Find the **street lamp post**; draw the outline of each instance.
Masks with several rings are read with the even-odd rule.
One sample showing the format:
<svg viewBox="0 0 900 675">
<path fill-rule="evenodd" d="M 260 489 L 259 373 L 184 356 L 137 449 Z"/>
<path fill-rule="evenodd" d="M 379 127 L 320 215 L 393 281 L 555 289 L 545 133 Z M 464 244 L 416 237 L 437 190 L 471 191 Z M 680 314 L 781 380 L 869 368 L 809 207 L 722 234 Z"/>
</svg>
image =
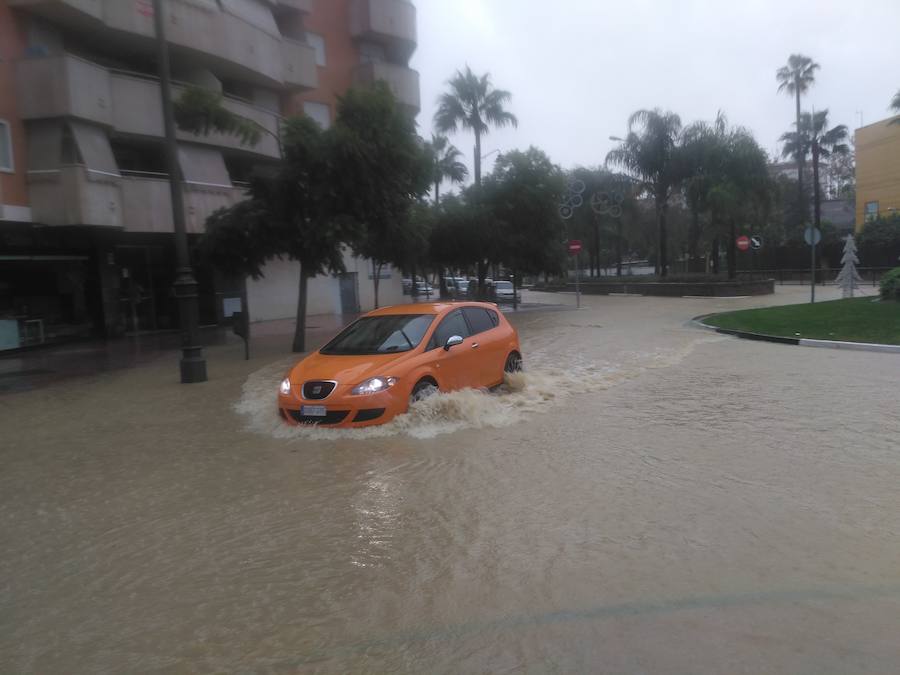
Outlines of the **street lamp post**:
<svg viewBox="0 0 900 675">
<path fill-rule="evenodd" d="M 165 136 L 165 148 L 169 172 L 177 267 L 174 292 L 178 302 L 182 339 L 182 355 L 180 361 L 181 383 L 197 383 L 207 381 L 207 369 L 199 334 L 199 318 L 197 284 L 191 267 L 185 223 L 182 187 L 182 177 L 178 156 L 171 91 L 169 54 L 165 31 L 163 0 L 153 0 L 154 17 L 158 50 L 158 62 Z"/>
</svg>

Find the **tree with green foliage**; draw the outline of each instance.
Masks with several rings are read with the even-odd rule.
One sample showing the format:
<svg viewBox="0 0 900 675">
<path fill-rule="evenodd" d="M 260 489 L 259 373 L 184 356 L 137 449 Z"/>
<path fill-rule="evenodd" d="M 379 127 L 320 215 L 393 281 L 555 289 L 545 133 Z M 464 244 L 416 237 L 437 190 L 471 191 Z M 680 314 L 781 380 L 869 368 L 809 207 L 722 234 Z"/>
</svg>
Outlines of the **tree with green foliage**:
<svg viewBox="0 0 900 675">
<path fill-rule="evenodd" d="M 445 197 L 440 208 L 436 212 L 434 226 L 430 236 L 429 246 L 432 263 L 438 267 L 474 268 L 478 277 L 478 295 L 483 297 L 487 272 L 492 264 L 499 262 L 504 245 L 502 233 L 490 208 L 476 197 L 474 188 L 470 188 L 458 196 Z"/>
<path fill-rule="evenodd" d="M 565 184 L 563 173 L 543 151 L 531 146 L 526 152 L 515 151 L 499 155 L 492 172 L 483 185 L 482 201 L 491 212 L 498 228 L 502 247 L 499 257 L 501 262 L 512 271 L 514 279 L 520 274 L 538 274 L 542 272 L 558 272 L 565 253 L 565 230 L 558 211 Z"/>
<path fill-rule="evenodd" d="M 666 219 L 671 196 L 681 183 L 682 169 L 676 152 L 682 127 L 679 115 L 655 109 L 635 111 L 628 120 L 628 134 L 618 147 L 607 154 L 606 163 L 623 169 L 640 184 L 643 191 L 653 199 L 657 225 L 657 272 L 662 278 L 668 275 L 668 261 Z"/>
<path fill-rule="evenodd" d="M 767 218 L 771 196 L 771 181 L 768 171 L 768 158 L 749 130 L 741 127 L 729 128 L 723 117 L 717 127 L 718 144 L 712 156 L 711 183 L 707 198 L 714 216 L 713 223 L 722 222 L 727 226 L 727 254 L 729 279 L 735 279 L 737 271 L 737 254 L 736 243 L 738 222 L 749 224 L 751 228 L 764 222 Z"/>
<path fill-rule="evenodd" d="M 776 73 L 776 79 L 778 83 L 778 92 L 795 97 L 796 109 L 796 122 L 795 131 L 801 132 L 801 96 L 807 92 L 815 82 L 815 72 L 821 67 L 810 58 L 801 54 L 791 54 L 786 65 L 780 68 Z M 801 143 L 796 149 L 797 153 L 795 157 L 798 165 L 798 200 L 800 200 L 800 210 L 806 220 L 808 211 L 804 202 L 803 175 L 806 153 Z"/>
<path fill-rule="evenodd" d="M 337 196 L 332 188 L 331 173 L 332 139 L 310 117 L 289 117 L 283 128 L 284 161 L 278 166 L 257 174 L 251 183 L 248 199 L 228 209 L 220 210 L 209 218 L 202 246 L 215 266 L 230 276 L 261 277 L 265 260 L 284 256 L 299 263 L 300 267 L 296 324 L 292 347 L 295 352 L 304 352 L 308 279 L 323 273 L 343 271 L 343 243 L 356 238 L 355 222 L 345 218 L 335 217 Z"/>
<path fill-rule="evenodd" d="M 898 90 L 893 99 L 890 107 L 898 116 L 891 121 L 892 124 L 900 124 L 900 90 Z"/>
<path fill-rule="evenodd" d="M 814 223 L 817 228 L 821 226 L 821 200 L 820 163 L 822 159 L 827 159 L 834 155 L 849 154 L 849 147 L 846 142 L 848 138 L 848 130 L 846 125 L 839 125 L 828 129 L 828 109 L 812 113 L 802 113 L 800 121 L 799 132 L 788 132 L 782 135 L 781 139 L 784 143 L 783 156 L 812 153 L 813 180 Z"/>
<path fill-rule="evenodd" d="M 898 265 L 900 261 L 900 213 L 896 213 L 886 216 L 881 216 L 865 223 L 857 238 L 860 254 L 867 265 L 881 267 Z"/>
<path fill-rule="evenodd" d="M 413 206 L 428 190 L 432 177 L 430 158 L 416 133 L 414 120 L 402 111 L 385 82 L 377 82 L 367 89 L 352 89 L 339 99 L 335 124 L 331 131 L 333 143 L 328 169 L 331 176 L 330 193 L 339 197 L 336 205 L 342 215 L 353 220 L 360 225 L 358 236 L 349 241 L 356 254 L 372 260 L 375 307 L 379 304 L 379 284 L 382 268 L 387 264 L 403 265 L 404 240 L 410 235 L 410 212 Z"/>
<path fill-rule="evenodd" d="M 472 131 L 476 137 L 473 158 L 475 185 L 480 187 L 482 180 L 481 162 L 482 158 L 482 137 L 488 133 L 492 127 L 502 128 L 508 126 L 517 127 L 518 121 L 515 115 L 507 111 L 505 106 L 511 99 L 511 92 L 494 88 L 489 73 L 478 77 L 467 65 L 464 71 L 458 71 L 448 83 L 450 91 L 441 95 L 438 101 L 438 109 L 434 118 L 435 128 L 441 133 L 456 132 L 460 127 Z"/>
</svg>

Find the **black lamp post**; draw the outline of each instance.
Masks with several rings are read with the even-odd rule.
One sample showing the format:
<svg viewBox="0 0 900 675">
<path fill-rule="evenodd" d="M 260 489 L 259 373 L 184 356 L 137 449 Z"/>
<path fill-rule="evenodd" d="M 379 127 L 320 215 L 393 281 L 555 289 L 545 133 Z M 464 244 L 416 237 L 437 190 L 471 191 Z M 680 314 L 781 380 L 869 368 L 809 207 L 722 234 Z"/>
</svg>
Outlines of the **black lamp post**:
<svg viewBox="0 0 900 675">
<path fill-rule="evenodd" d="M 181 383 L 203 382 L 207 380 L 206 363 L 199 337 L 199 318 L 197 284 L 191 267 L 185 223 L 182 187 L 182 177 L 178 155 L 171 92 L 169 54 L 165 31 L 164 0 L 153 0 L 162 101 L 162 106 L 165 134 L 165 148 L 169 172 L 175 241 L 177 270 L 174 285 L 174 292 L 178 302 L 182 339 L 182 355 L 180 361 Z"/>
</svg>

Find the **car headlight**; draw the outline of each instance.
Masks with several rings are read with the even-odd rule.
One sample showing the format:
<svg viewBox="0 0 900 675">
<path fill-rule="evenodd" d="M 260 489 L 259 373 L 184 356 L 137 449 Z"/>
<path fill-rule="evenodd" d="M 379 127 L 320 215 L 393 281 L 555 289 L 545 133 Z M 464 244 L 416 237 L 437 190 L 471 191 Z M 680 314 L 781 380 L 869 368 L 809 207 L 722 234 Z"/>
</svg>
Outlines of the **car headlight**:
<svg viewBox="0 0 900 675">
<path fill-rule="evenodd" d="M 284 378 L 280 384 L 279 390 L 282 395 L 289 395 L 291 392 L 291 383 L 289 378 Z"/>
<path fill-rule="evenodd" d="M 386 390 L 395 384 L 397 380 L 393 377 L 372 377 L 352 389 L 352 395 L 374 394 Z"/>
</svg>

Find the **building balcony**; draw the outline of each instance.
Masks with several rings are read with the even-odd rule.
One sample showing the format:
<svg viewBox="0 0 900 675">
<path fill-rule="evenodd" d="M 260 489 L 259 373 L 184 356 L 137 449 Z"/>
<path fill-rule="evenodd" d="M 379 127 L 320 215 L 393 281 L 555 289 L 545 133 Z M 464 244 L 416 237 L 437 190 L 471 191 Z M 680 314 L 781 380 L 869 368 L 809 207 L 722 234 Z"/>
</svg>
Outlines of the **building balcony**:
<svg viewBox="0 0 900 675">
<path fill-rule="evenodd" d="M 118 71 L 111 73 L 111 90 L 113 103 L 112 126 L 118 133 L 161 138 L 164 134 L 160 87 L 157 79 L 138 75 Z M 222 101 L 225 108 L 257 123 L 264 131 L 257 146 L 243 145 L 237 137 L 212 132 L 208 135 L 197 135 L 179 130 L 175 133 L 179 139 L 217 147 L 239 150 L 273 159 L 280 158 L 278 140 L 280 118 L 276 114 L 243 101 L 227 97 Z M 173 96 L 177 98 L 184 89 L 184 85 L 174 85 Z"/>
<path fill-rule="evenodd" d="M 29 171 L 28 175 L 30 196 L 34 221 L 48 225 L 84 225 L 114 227 L 122 227 L 122 195 L 119 185 L 120 177 L 114 174 L 91 170 L 81 165 L 70 165 L 55 170 Z"/>
<path fill-rule="evenodd" d="M 284 74 L 285 85 L 290 88 L 311 89 L 318 87 L 318 71 L 316 63 L 315 49 L 306 43 L 284 38 L 282 44 L 283 52 Z"/>
<path fill-rule="evenodd" d="M 30 120 L 60 117 L 73 117 L 98 123 L 107 126 L 112 125 L 112 101 L 109 70 L 71 55 L 57 57 L 19 60 L 16 65 L 19 109 L 23 119 Z"/>
<path fill-rule="evenodd" d="M 317 81 L 308 77 L 310 66 L 315 72 L 315 56 L 312 50 L 287 49 L 291 56 L 291 70 L 286 66 L 284 42 L 272 12 L 232 12 L 209 0 L 170 0 L 166 3 L 167 21 L 167 38 L 173 46 L 173 66 L 183 63 L 208 69 L 220 76 L 274 88 L 315 88 Z M 125 2 L 121 0 L 7 0 L 11 6 L 38 14 L 72 31 L 88 35 L 98 41 L 120 41 L 127 33 L 129 50 L 151 56 L 155 53 L 155 27 L 151 0 Z"/>
<path fill-rule="evenodd" d="M 407 63 L 417 45 L 416 8 L 409 0 L 351 0 L 350 11 L 350 31 L 353 38 L 374 42 L 384 46 L 392 61 Z"/>
<path fill-rule="evenodd" d="M 148 137 L 162 138 L 164 134 L 160 87 L 157 78 L 123 71 L 111 71 L 72 55 L 22 60 L 17 63 L 18 94 L 22 118 L 26 120 L 71 117 L 110 127 L 117 133 Z M 280 117 L 276 113 L 237 99 L 226 97 L 223 104 L 230 111 L 256 122 L 264 132 L 256 146 L 244 145 L 235 137 L 214 133 L 204 136 L 178 131 L 179 139 L 253 154 L 272 159 L 280 158 L 278 140 Z M 172 95 L 178 97 L 186 85 L 175 84 Z"/>
<path fill-rule="evenodd" d="M 398 103 L 414 115 L 420 111 L 420 92 L 419 73 L 412 69 L 388 63 L 378 62 L 372 62 L 358 66 L 354 71 L 354 83 L 360 85 L 369 85 L 379 80 L 386 82 L 396 98 Z"/>
<path fill-rule="evenodd" d="M 124 172 L 120 175 L 94 171 L 78 164 L 50 171 L 29 171 L 29 188 L 32 199 L 34 221 L 49 225 L 81 225 L 111 227 L 130 232 L 153 233 L 174 233 L 170 187 L 167 175 L 141 172 Z M 187 233 L 204 233 L 206 219 L 218 209 L 231 206 L 245 198 L 245 189 L 241 187 L 190 182 L 185 182 L 183 192 Z"/>
<path fill-rule="evenodd" d="M 168 175 L 137 172 L 124 172 L 121 182 L 123 207 L 122 227 L 128 232 L 140 232 L 169 233 L 173 232 L 171 195 Z M 204 233 L 206 219 L 218 209 L 229 207 L 244 199 L 244 189 L 225 185 L 185 183 L 183 191 L 186 229 L 188 233 Z"/>
</svg>

